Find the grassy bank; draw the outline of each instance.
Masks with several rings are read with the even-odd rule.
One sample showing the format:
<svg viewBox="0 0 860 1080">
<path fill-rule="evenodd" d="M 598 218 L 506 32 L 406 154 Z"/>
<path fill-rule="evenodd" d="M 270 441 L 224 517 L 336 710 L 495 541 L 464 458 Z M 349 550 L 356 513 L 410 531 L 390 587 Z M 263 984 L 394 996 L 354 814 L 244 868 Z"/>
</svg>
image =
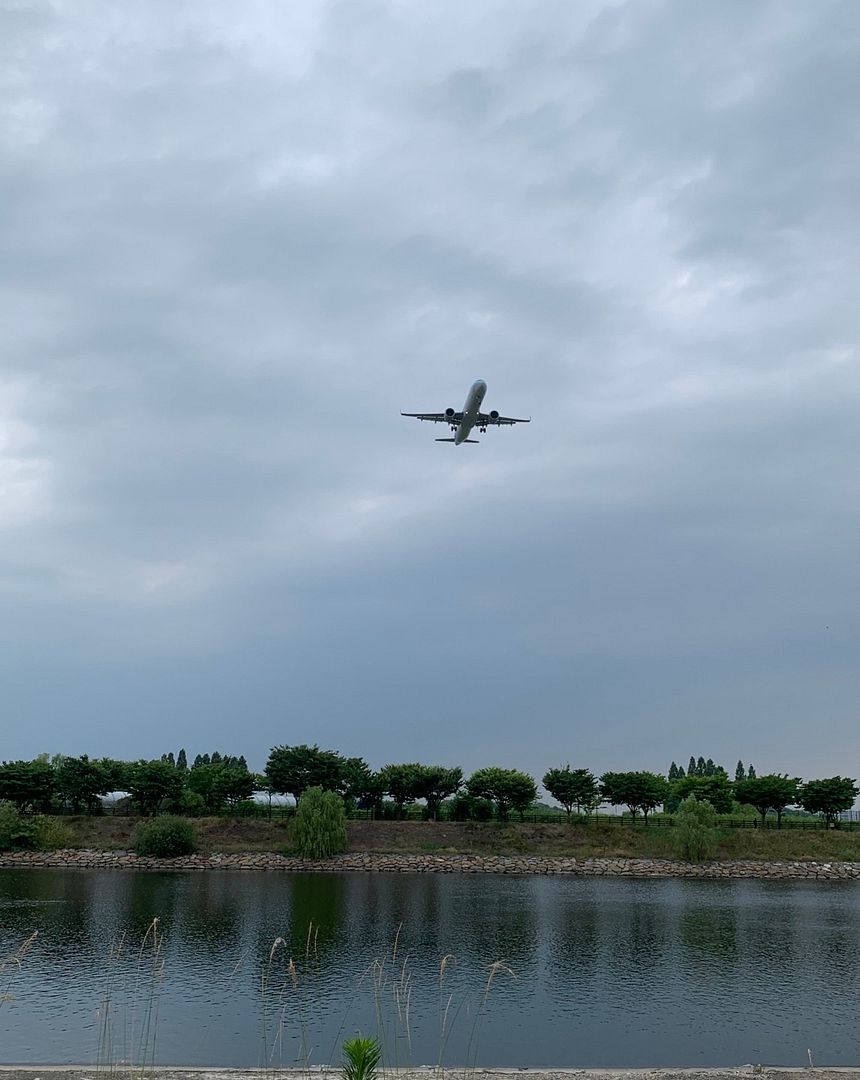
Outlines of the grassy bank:
<svg viewBox="0 0 860 1080">
<path fill-rule="evenodd" d="M 672 829 L 603 825 L 394 822 L 353 821 L 348 824 L 349 851 L 354 852 L 574 856 L 578 858 L 598 857 L 673 858 Z M 721 829 L 717 855 L 718 859 L 811 860 L 860 861 L 860 831 Z M 203 853 L 282 852 L 290 849 L 289 825 L 281 820 L 204 818 L 194 820 Z M 74 839 L 70 846 L 103 850 L 129 849 L 138 818 L 106 817 L 68 817 L 61 819 Z"/>
</svg>

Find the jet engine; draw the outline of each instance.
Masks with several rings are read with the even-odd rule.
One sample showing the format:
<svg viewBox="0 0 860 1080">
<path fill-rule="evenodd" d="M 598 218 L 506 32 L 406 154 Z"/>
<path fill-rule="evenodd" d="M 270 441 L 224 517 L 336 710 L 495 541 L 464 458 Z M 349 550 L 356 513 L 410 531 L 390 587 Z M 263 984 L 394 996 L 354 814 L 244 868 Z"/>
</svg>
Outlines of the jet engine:
<svg viewBox="0 0 860 1080">
<path fill-rule="evenodd" d="M 455 414 L 456 410 L 452 407 L 448 407 L 445 411 L 445 416 L 451 419 Z"/>
<path fill-rule="evenodd" d="M 494 421 L 498 419 L 500 414 L 497 410 L 490 410 L 489 417 Z"/>
</svg>

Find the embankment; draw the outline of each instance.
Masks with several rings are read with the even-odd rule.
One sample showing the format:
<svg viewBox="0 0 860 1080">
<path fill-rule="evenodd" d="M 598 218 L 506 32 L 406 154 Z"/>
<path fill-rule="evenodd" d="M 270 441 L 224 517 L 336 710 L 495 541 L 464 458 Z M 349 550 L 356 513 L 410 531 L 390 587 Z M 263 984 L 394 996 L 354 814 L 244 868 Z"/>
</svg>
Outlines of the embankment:
<svg viewBox="0 0 860 1080">
<path fill-rule="evenodd" d="M 642 878 L 700 878 L 713 879 L 752 878 L 773 880 L 860 881 L 860 862 L 726 860 L 697 864 L 661 859 L 592 858 L 528 856 L 349 853 L 324 860 L 310 860 L 274 853 L 197 854 L 173 858 L 142 857 L 127 851 L 104 851 L 72 849 L 52 852 L 29 852 L 7 853 L 0 856 L 0 867 L 178 871 L 370 872 L 389 873 L 455 873 L 478 874 L 611 876 Z"/>
</svg>

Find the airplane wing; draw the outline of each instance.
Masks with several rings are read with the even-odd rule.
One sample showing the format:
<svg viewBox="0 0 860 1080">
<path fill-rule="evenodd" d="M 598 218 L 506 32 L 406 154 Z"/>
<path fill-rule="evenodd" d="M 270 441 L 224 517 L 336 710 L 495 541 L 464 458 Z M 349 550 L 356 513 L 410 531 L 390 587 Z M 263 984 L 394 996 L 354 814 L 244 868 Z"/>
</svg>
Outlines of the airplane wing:
<svg viewBox="0 0 860 1080">
<path fill-rule="evenodd" d="M 463 412 L 456 412 L 450 416 L 445 413 L 426 413 L 418 414 L 400 412 L 402 416 L 416 418 L 422 421 L 441 422 L 453 425 L 458 425 L 462 420 Z"/>
<path fill-rule="evenodd" d="M 495 426 L 512 425 L 518 423 L 529 423 L 530 419 L 504 417 L 498 415 L 479 413 L 476 422 L 476 426 Z"/>
</svg>

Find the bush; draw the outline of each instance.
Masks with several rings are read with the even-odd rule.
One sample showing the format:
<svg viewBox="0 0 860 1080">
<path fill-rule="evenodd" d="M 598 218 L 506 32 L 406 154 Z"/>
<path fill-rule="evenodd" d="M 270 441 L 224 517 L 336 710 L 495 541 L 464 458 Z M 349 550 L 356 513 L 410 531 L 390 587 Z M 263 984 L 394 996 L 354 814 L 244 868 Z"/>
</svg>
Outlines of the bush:
<svg viewBox="0 0 860 1080">
<path fill-rule="evenodd" d="M 345 850 L 347 845 L 345 808 L 342 798 L 333 792 L 314 787 L 306 790 L 299 800 L 293 827 L 293 836 L 296 849 L 303 858 L 324 858 Z"/>
<path fill-rule="evenodd" d="M 33 820 L 31 828 L 34 845 L 38 850 L 48 851 L 74 847 L 77 839 L 75 832 L 58 818 L 44 815 L 39 815 Z"/>
<path fill-rule="evenodd" d="M 34 846 L 33 831 L 31 826 L 21 818 L 19 811 L 10 802 L 0 802 L 0 850 L 32 849 Z"/>
<path fill-rule="evenodd" d="M 451 819 L 457 821 L 488 821 L 492 819 L 493 813 L 493 805 L 489 800 L 473 796 L 466 793 L 459 793 L 450 800 L 449 806 Z"/>
<path fill-rule="evenodd" d="M 675 826 L 672 831 L 675 848 L 680 857 L 690 862 L 699 862 L 713 858 L 716 845 L 716 814 L 711 802 L 696 799 L 695 795 L 690 795 L 681 802 L 675 815 Z"/>
<path fill-rule="evenodd" d="M 163 816 L 141 824 L 136 830 L 134 844 L 137 854 L 144 856 L 174 857 L 193 853 L 197 847 L 197 833 L 191 822 L 181 818 L 169 816 Z"/>
<path fill-rule="evenodd" d="M 344 1042 L 343 1047 L 345 1061 L 341 1071 L 343 1080 L 377 1080 L 379 1066 L 382 1054 L 382 1047 L 375 1038 L 363 1038 L 358 1037 Z"/>
</svg>

